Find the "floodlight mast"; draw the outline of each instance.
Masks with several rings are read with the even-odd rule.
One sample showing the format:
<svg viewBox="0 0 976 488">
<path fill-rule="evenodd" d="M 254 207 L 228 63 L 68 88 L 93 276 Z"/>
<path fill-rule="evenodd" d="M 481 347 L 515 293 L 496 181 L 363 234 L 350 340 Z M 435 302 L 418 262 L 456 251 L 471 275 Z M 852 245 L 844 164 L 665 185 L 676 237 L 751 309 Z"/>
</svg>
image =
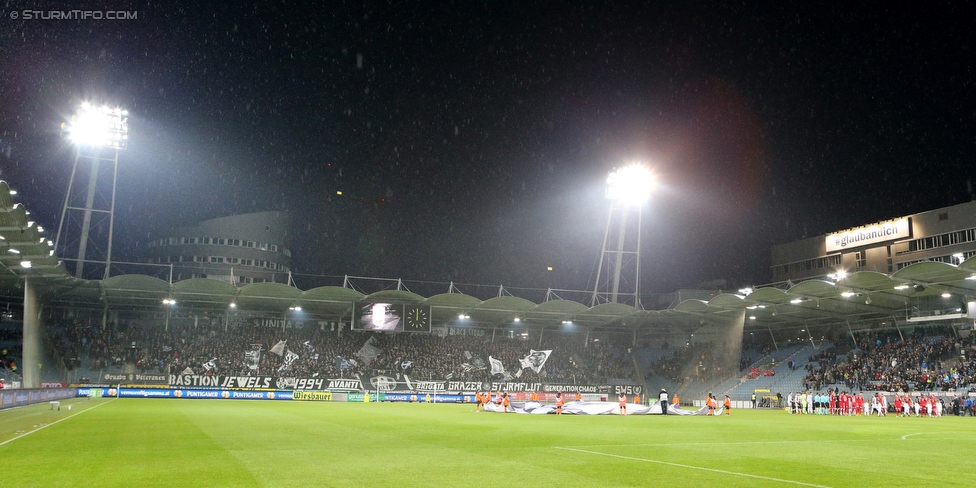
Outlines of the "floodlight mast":
<svg viewBox="0 0 976 488">
<path fill-rule="evenodd" d="M 119 108 L 92 105 L 86 102 L 82 104 L 70 122 L 62 125 L 75 147 L 75 156 L 54 245 L 62 259 L 75 262 L 74 276 L 84 278 L 85 262 L 104 264 L 102 279 L 110 277 L 116 187 L 119 151 L 126 148 L 128 137 L 128 112 Z M 110 162 L 112 166 L 111 188 L 104 188 L 107 184 L 99 182 L 99 167 L 101 162 Z M 79 162 L 88 163 L 89 171 L 86 187 L 83 182 L 76 185 L 75 179 L 78 174 Z M 97 215 L 96 226 L 108 219 L 107 236 L 100 232 L 93 238 L 91 232 L 93 214 Z M 89 246 L 98 254 L 94 260 L 89 255 Z M 78 223 L 75 214 L 82 214 Z M 103 150 L 109 151 L 108 156 L 103 156 Z M 70 257 L 77 252 L 77 258 Z"/>
<path fill-rule="evenodd" d="M 592 299 L 591 306 L 604 302 L 629 304 L 637 308 L 641 308 L 639 297 L 641 222 L 643 203 L 649 199 L 654 183 L 653 173 L 645 166 L 638 163 L 618 169 L 607 177 L 606 196 L 611 202 Z M 627 224 L 636 225 L 636 234 L 628 237 Z M 625 280 L 625 290 L 621 290 L 621 280 Z M 604 278 L 604 265 L 610 268 Z M 605 282 L 612 274 L 612 283 Z M 601 287 L 609 287 L 608 291 L 601 291 Z M 610 237 L 616 234 L 615 243 Z M 617 225 L 616 233 L 611 229 Z"/>
</svg>

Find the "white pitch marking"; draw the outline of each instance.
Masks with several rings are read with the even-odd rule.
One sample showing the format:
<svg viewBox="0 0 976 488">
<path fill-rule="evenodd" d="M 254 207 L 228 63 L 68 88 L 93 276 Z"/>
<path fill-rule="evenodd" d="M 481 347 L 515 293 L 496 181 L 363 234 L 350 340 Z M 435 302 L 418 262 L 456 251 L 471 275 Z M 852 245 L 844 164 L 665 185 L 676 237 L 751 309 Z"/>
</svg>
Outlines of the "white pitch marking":
<svg viewBox="0 0 976 488">
<path fill-rule="evenodd" d="M 815 443 L 838 442 L 877 442 L 873 439 L 835 439 L 833 440 L 819 440 L 815 441 L 807 440 L 760 441 L 722 442 L 687 442 L 679 443 L 625 444 L 587 445 L 581 447 L 663 447 L 663 446 L 679 448 L 685 446 L 692 446 L 705 445 L 709 446 L 724 445 L 787 444 L 793 444 L 800 443 L 804 444 Z M 574 446 L 563 446 L 566 448 L 571 448 Z"/>
<path fill-rule="evenodd" d="M 78 412 L 53 422 L 49 424 L 44 425 L 35 429 L 14 437 L 6 441 L 0 442 L 0 447 L 13 441 L 31 434 L 50 426 L 54 425 L 62 421 L 67 420 L 73 417 L 99 407 L 114 400 L 112 399 L 108 401 L 84 410 Z"/>
<path fill-rule="evenodd" d="M 563 450 L 604 456 L 628 460 L 646 462 L 676 467 L 699 470 L 717 473 L 778 482 L 818 488 L 830 488 L 829 486 L 821 485 L 757 475 L 710 468 L 656 460 L 626 456 L 579 449 L 555 446 L 554 448 Z"/>
</svg>

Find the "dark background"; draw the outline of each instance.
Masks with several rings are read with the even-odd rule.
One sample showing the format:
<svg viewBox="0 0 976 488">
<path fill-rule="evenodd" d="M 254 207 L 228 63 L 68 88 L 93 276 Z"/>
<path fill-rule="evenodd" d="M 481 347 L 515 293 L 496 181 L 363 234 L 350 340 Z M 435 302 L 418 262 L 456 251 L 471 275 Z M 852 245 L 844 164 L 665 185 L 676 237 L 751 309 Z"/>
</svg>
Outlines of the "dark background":
<svg viewBox="0 0 976 488">
<path fill-rule="evenodd" d="M 287 208 L 294 216 L 293 270 L 306 274 L 400 277 L 406 279 L 580 289 L 592 288 L 608 210 L 602 191 L 606 172 L 634 160 L 651 165 L 663 184 L 645 209 L 644 290 L 661 293 L 719 278 L 734 288 L 768 281 L 770 245 L 971 200 L 974 154 L 974 19 L 972 2 L 922 3 L 902 8 L 890 3 L 785 5 L 781 2 L 652 2 L 647 6 L 602 1 L 574 3 L 425 2 L 389 3 L 332 2 L 316 7 L 280 2 L 96 2 L 70 8 L 136 11 L 138 20 L 11 20 L 13 11 L 68 8 L 66 4 L 11 1 L 0 18 L 0 172 L 41 225 L 55 230 L 73 156 L 58 127 L 83 99 L 118 105 L 130 110 L 130 145 L 120 161 L 115 249 L 117 260 L 139 260 L 146 242 L 171 227 L 238 213 Z"/>
</svg>

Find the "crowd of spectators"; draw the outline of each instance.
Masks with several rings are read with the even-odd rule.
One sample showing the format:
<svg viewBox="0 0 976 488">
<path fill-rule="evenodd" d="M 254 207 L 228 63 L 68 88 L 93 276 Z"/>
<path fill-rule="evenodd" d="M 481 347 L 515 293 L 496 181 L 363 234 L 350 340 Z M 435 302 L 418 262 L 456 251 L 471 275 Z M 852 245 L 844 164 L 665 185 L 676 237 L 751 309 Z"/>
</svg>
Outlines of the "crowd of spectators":
<svg viewBox="0 0 976 488">
<path fill-rule="evenodd" d="M 11 379 L 19 378 L 19 367 L 18 362 L 22 355 L 22 330 L 14 327 L 8 327 L 4 324 L 0 323 L 0 378 L 7 377 Z"/>
<path fill-rule="evenodd" d="M 804 386 L 816 390 L 826 387 L 840 386 L 849 390 L 904 391 L 945 391 L 976 383 L 976 350 L 972 349 L 976 342 L 976 335 L 958 339 L 950 330 L 935 329 L 918 329 L 911 335 L 904 338 L 895 331 L 866 334 L 859 338 L 858 347 L 847 354 L 846 359 L 839 360 L 836 353 L 828 350 L 810 358 L 810 363 L 805 367 L 808 373 L 804 379 Z"/>
<path fill-rule="evenodd" d="M 595 384 L 635 379 L 634 357 L 627 338 L 586 341 L 582 334 L 554 332 L 526 337 L 519 335 L 448 335 L 338 331 L 318 328 L 294 329 L 265 328 L 252 323 L 232 325 L 177 325 L 167 329 L 135 322 L 103 326 L 95 322 L 76 321 L 48 326 L 48 345 L 68 369 L 83 366 L 92 371 L 121 371 L 128 367 L 146 373 L 221 375 L 283 375 L 298 377 L 346 378 L 375 373 L 409 375 L 412 379 L 501 380 L 578 384 Z M 943 391 L 976 385 L 976 334 L 958 338 L 950 328 L 920 328 L 903 337 L 895 331 L 860 334 L 856 347 L 836 346 L 816 352 L 804 365 L 790 364 L 791 369 L 805 368 L 804 387 L 808 389 L 842 388 L 847 390 L 910 391 Z M 722 381 L 747 371 L 753 360 L 732 344 L 698 343 L 669 348 L 657 361 L 644 365 L 644 375 L 663 377 L 675 383 Z M 16 328 L 0 328 L 0 366 L 10 373 L 18 358 L 21 332 Z M 531 349 L 553 351 L 539 373 L 519 365 Z M 368 339 L 380 353 L 368 360 L 357 355 Z M 502 361 L 506 375 L 491 375 L 489 357 Z M 256 364 L 249 364 L 244 353 L 257 349 L 261 354 Z M 767 375 L 773 369 L 753 365 L 753 376 Z M 762 354 L 766 344 L 750 344 L 749 354 Z M 279 341 L 287 341 L 282 355 L 270 353 Z"/>
<path fill-rule="evenodd" d="M 602 383 L 611 380 L 634 380 L 633 358 L 625 345 L 594 341 L 587 343 L 583 334 L 548 333 L 540 343 L 538 336 L 526 337 L 517 334 L 492 340 L 490 335 L 450 335 L 443 337 L 434 334 L 351 332 L 316 328 L 296 329 L 271 329 L 252 324 L 232 325 L 226 331 L 223 325 L 175 326 L 166 329 L 137 323 L 99 325 L 79 322 L 56 327 L 64 336 L 56 342 L 69 368 L 84 365 L 92 371 L 122 371 L 127 365 L 142 373 L 221 375 L 286 375 L 297 377 L 347 378 L 376 372 L 406 374 L 415 379 L 449 379 L 479 381 L 505 378 L 519 381 L 582 384 Z M 532 350 L 552 350 L 540 372 L 521 367 L 520 362 Z M 500 360 L 505 368 L 505 375 L 491 375 L 489 357 Z M 367 341 L 380 352 L 369 359 L 357 355 Z M 255 365 L 246 360 L 245 352 L 260 350 L 260 358 Z M 280 356 L 271 352 L 280 341 L 287 342 Z"/>
<path fill-rule="evenodd" d="M 679 384 L 694 381 L 698 382 L 719 381 L 735 376 L 745 367 L 745 362 L 742 357 L 741 346 L 732 344 L 696 343 L 673 349 L 673 353 L 651 364 L 646 373 L 647 377 L 655 376 L 662 377 Z"/>
</svg>

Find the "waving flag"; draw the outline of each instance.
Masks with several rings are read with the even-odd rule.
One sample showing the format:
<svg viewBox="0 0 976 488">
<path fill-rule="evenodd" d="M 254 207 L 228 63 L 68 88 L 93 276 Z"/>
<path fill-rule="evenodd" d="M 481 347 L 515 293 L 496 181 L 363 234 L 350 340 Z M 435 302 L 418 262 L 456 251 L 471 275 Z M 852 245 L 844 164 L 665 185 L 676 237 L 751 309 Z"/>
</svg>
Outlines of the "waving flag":
<svg viewBox="0 0 976 488">
<path fill-rule="evenodd" d="M 299 359 L 299 355 L 289 350 L 284 354 L 284 363 L 278 369 L 279 372 L 285 371 L 289 371 L 292 369 L 292 365 L 295 360 Z"/>
<path fill-rule="evenodd" d="M 501 361 L 490 356 L 489 357 L 489 362 L 491 366 L 491 374 L 504 374 L 505 372 L 504 367 Z"/>
<path fill-rule="evenodd" d="M 520 360 L 521 368 L 529 368 L 538 373 L 541 371 L 552 351 L 553 350 L 537 351 L 530 349 L 530 353 L 524 358 Z"/>
<path fill-rule="evenodd" d="M 363 362 L 364 364 L 368 366 L 370 362 L 383 352 L 383 351 L 373 345 L 376 341 L 374 337 L 370 337 L 356 354 Z"/>
</svg>

